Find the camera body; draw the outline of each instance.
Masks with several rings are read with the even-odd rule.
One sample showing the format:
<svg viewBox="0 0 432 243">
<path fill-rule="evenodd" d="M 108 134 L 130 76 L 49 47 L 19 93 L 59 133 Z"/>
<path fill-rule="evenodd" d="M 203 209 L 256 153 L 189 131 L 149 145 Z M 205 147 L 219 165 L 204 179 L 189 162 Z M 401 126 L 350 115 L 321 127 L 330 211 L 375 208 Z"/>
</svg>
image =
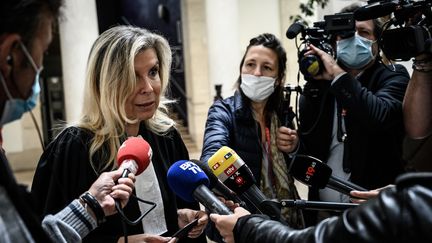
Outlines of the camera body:
<svg viewBox="0 0 432 243">
<path fill-rule="evenodd" d="M 362 7 L 354 12 L 354 18 L 359 21 L 378 18 L 384 16 L 393 14 L 392 18 L 384 24 L 382 34 L 378 41 L 380 48 L 389 60 L 405 61 L 422 53 L 432 53 L 432 49 L 430 43 L 432 35 L 432 11 L 431 13 L 432 0 L 422 0 L 418 1 L 406 0 L 384 0 L 378 1 L 368 1 L 368 5 Z"/>
<path fill-rule="evenodd" d="M 353 35 L 355 32 L 355 21 L 352 13 L 339 13 L 341 14 L 329 15 L 324 16 L 324 21 L 314 22 L 312 28 L 309 28 L 302 23 L 296 22 L 289 27 L 286 34 L 287 38 L 292 39 L 296 38 L 299 33 L 301 33 L 301 43 L 297 46 L 298 52 L 298 60 L 300 72 L 303 74 L 306 79 L 322 73 L 324 69 L 323 63 L 317 55 L 303 55 L 308 51 L 307 46 L 311 44 L 334 57 L 335 53 L 332 45 L 335 43 L 335 35 L 340 35 L 346 37 Z"/>
</svg>

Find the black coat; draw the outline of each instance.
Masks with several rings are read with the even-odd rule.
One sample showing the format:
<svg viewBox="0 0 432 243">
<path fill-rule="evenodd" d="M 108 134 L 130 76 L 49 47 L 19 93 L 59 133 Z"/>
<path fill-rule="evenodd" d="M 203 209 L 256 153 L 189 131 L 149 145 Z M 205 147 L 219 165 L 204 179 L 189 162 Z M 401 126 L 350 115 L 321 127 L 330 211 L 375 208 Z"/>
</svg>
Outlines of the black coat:
<svg viewBox="0 0 432 243">
<path fill-rule="evenodd" d="M 409 79 L 409 75 L 404 67 L 396 64 L 396 72 L 392 72 L 379 62 L 375 62 L 373 66 L 365 70 L 357 79 L 346 73 L 331 85 L 329 81 L 310 81 L 305 85 L 304 92 L 300 100 L 299 114 L 300 120 L 300 135 L 302 147 L 302 153 L 314 156 L 325 162 L 329 155 L 334 113 L 335 99 L 340 107 L 339 114 L 343 108 L 346 112 L 345 118 L 347 138 L 344 144 L 344 153 L 343 170 L 351 173 L 351 181 L 368 189 L 374 189 L 394 182 L 396 176 L 403 172 L 404 164 L 402 157 L 402 142 L 404 134 L 402 111 L 402 102 Z M 318 191 L 312 187 L 308 199 L 318 200 Z"/>
</svg>

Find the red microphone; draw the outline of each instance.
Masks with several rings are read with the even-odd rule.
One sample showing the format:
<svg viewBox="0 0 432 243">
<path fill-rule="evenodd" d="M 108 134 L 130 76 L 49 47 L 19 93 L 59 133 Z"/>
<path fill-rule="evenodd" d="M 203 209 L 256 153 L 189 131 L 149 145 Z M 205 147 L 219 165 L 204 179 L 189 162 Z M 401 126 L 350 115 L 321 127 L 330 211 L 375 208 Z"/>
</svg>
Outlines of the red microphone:
<svg viewBox="0 0 432 243">
<path fill-rule="evenodd" d="M 119 167 L 125 169 L 121 177 L 127 177 L 128 173 L 133 173 L 134 175 L 138 175 L 142 173 L 148 166 L 151 160 L 152 154 L 152 150 L 150 146 L 147 141 L 146 141 L 141 137 L 129 137 L 120 147 L 118 151 L 117 158 L 117 163 Z"/>
</svg>

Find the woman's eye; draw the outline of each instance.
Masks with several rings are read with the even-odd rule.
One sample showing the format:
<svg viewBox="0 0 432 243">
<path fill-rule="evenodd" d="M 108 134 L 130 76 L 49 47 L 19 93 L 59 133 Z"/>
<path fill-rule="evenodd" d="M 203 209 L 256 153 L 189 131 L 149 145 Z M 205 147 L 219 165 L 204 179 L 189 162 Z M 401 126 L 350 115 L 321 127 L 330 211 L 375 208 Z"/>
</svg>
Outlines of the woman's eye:
<svg viewBox="0 0 432 243">
<path fill-rule="evenodd" d="M 155 67 L 153 68 L 149 71 L 149 75 L 152 77 L 153 77 L 157 76 L 159 72 L 159 68 Z"/>
</svg>

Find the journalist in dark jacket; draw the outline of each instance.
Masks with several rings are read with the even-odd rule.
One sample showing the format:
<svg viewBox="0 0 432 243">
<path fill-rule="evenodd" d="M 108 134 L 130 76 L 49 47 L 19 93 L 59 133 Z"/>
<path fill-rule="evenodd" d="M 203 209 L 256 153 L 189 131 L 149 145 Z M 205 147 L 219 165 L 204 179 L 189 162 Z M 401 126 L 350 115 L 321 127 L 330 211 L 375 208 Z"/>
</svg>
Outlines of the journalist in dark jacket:
<svg viewBox="0 0 432 243">
<path fill-rule="evenodd" d="M 377 41 L 380 27 L 375 20 L 356 21 L 356 32 L 353 36 L 346 38 L 337 37 L 337 61 L 330 55 L 312 45 L 309 52 L 304 55 L 317 55 L 322 60 L 324 68 L 322 73 L 314 76 L 305 86 L 299 109 L 300 130 L 299 135 L 302 142 L 302 153 L 314 156 L 327 163 L 333 170 L 333 174 L 368 189 L 373 189 L 382 187 L 393 182 L 398 174 L 404 173 L 404 163 L 402 159 L 402 141 L 404 134 L 402 111 L 402 102 L 409 79 L 409 75 L 404 67 L 400 65 L 386 65 L 381 61 Z M 340 201 L 347 202 L 349 197 L 341 194 L 337 194 L 329 189 L 320 190 L 311 187 L 308 200 Z M 307 217 L 309 223 L 314 223 L 313 217 Z"/>
<path fill-rule="evenodd" d="M 211 219 L 216 222 L 216 226 L 220 229 L 227 242 L 247 243 L 262 242 L 288 242 L 293 243 L 300 242 L 304 243 L 315 242 L 330 242 L 334 243 L 341 242 L 366 242 L 370 243 L 377 242 L 432 242 L 432 232 L 429 227 L 432 223 L 432 173 L 413 173 L 400 176 L 396 182 L 396 186 L 382 191 L 377 198 L 372 199 L 354 209 L 345 211 L 342 216 L 329 218 L 321 222 L 314 227 L 310 227 L 303 230 L 294 230 L 278 222 L 266 219 L 264 215 L 249 215 L 238 218 L 241 210 L 236 210 L 236 214 L 227 216 L 211 215 Z"/>
</svg>

